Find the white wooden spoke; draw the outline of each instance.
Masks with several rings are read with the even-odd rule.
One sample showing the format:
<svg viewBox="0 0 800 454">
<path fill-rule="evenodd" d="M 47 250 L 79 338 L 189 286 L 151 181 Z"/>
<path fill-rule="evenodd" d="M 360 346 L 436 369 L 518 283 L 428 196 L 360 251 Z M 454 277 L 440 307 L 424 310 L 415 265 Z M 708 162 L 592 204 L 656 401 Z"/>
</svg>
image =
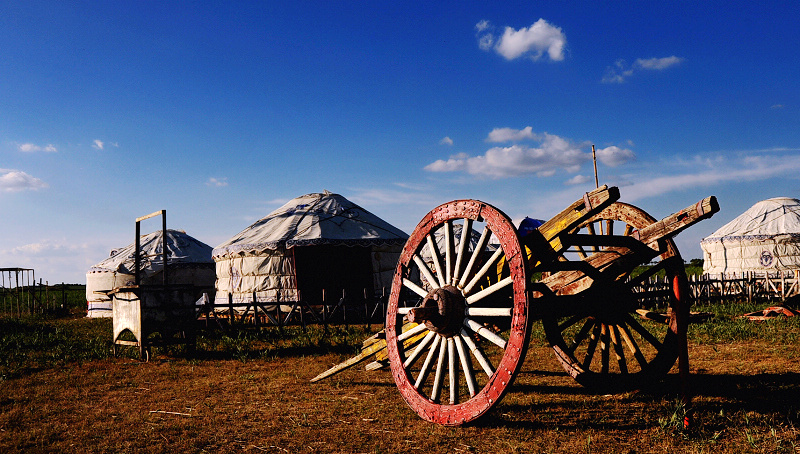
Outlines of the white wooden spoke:
<svg viewBox="0 0 800 454">
<path fill-rule="evenodd" d="M 501 317 L 499 316 L 511 317 L 513 312 L 513 308 L 511 307 L 500 308 L 476 307 L 466 307 L 466 315 L 471 317 L 482 316 L 486 316 Z"/>
<path fill-rule="evenodd" d="M 403 278 L 403 284 L 404 286 L 423 298 L 427 296 L 428 292 L 427 292 L 422 288 L 412 281 L 406 278 Z"/>
<path fill-rule="evenodd" d="M 453 230 L 452 225 L 450 220 L 448 220 L 444 223 L 445 237 L 445 280 L 447 284 L 452 284 L 452 266 L 453 244 L 454 237 L 453 236 Z"/>
<path fill-rule="evenodd" d="M 664 259 L 649 268 L 644 272 L 626 282 L 627 288 L 632 288 L 640 284 L 663 269 L 666 269 L 666 265 Z"/>
<path fill-rule="evenodd" d="M 625 320 L 627 324 L 640 334 L 647 342 L 654 346 L 657 350 L 661 350 L 662 346 L 661 342 L 657 339 L 645 328 L 629 314 L 626 314 Z"/>
<path fill-rule="evenodd" d="M 588 223 L 586 226 L 587 230 L 590 235 L 596 235 L 595 229 L 594 227 L 594 223 Z M 595 245 L 591 245 L 591 249 L 593 253 L 597 253 L 599 248 Z"/>
<path fill-rule="evenodd" d="M 605 234 L 609 236 L 611 236 L 613 235 L 614 227 L 614 221 L 612 220 L 606 220 L 606 230 Z"/>
<path fill-rule="evenodd" d="M 470 397 L 474 397 L 476 393 L 476 385 L 474 376 L 472 371 L 471 362 L 467 353 L 465 350 L 464 343 L 460 336 L 455 336 L 454 339 L 455 344 L 458 355 L 461 362 L 461 367 L 464 374 Z"/>
<path fill-rule="evenodd" d="M 595 324 L 595 320 L 589 317 L 585 322 L 578 333 L 576 334 L 571 343 L 568 347 L 568 350 L 573 354 L 576 347 L 582 343 L 583 341 L 591 331 Z"/>
<path fill-rule="evenodd" d="M 634 230 L 634 226 L 630 224 L 626 224 L 626 227 L 624 232 L 624 236 L 631 236 Z"/>
<path fill-rule="evenodd" d="M 434 381 L 432 387 L 430 397 L 431 401 L 438 401 L 441 390 L 444 371 L 444 363 L 447 353 L 447 342 L 443 340 L 439 344 L 439 353 L 437 361 L 437 366 L 434 377 Z"/>
<path fill-rule="evenodd" d="M 438 280 L 434 277 L 429 268 L 422 258 L 418 254 L 414 254 L 413 259 L 431 287 L 435 289 L 440 288 L 438 284 Z"/>
<path fill-rule="evenodd" d="M 612 344 L 614 347 L 614 351 L 615 357 L 617 361 L 620 372 L 624 374 L 628 374 L 627 364 L 625 359 L 623 346 L 621 344 L 620 336 L 618 328 L 616 325 L 611 325 L 609 328 L 611 339 Z"/>
<path fill-rule="evenodd" d="M 562 332 L 584 318 L 584 316 L 582 315 L 575 315 L 562 322 L 558 325 L 558 329 Z"/>
<path fill-rule="evenodd" d="M 447 284 L 445 282 L 444 271 L 441 264 L 441 259 L 440 254 L 436 245 L 433 232 L 430 232 L 426 237 L 427 244 L 435 267 L 440 288 L 443 287 Z"/>
<path fill-rule="evenodd" d="M 416 361 L 427 348 L 437 335 L 436 332 L 429 332 L 406 359 L 403 365 L 406 369 L 413 365 Z"/>
<path fill-rule="evenodd" d="M 496 345 L 502 349 L 506 349 L 507 341 L 486 327 L 478 323 L 471 319 L 465 319 L 464 321 L 465 325 L 471 329 L 472 331 Z"/>
<path fill-rule="evenodd" d="M 465 218 L 462 227 L 459 245 L 454 271 L 453 282 L 456 286 L 460 278 L 460 270 L 462 266 L 464 256 L 466 255 L 467 249 L 471 239 L 472 225 L 472 219 Z"/>
<path fill-rule="evenodd" d="M 579 256 L 582 260 L 587 258 L 589 256 L 588 255 L 585 251 L 581 245 L 576 245 L 572 247 L 578 254 Z"/>
<path fill-rule="evenodd" d="M 467 305 L 470 305 L 502 289 L 509 285 L 513 284 L 513 276 L 509 276 L 493 284 L 466 298 Z"/>
<path fill-rule="evenodd" d="M 584 370 L 590 370 L 590 366 L 598 343 L 600 339 L 600 326 L 596 323 L 593 328 L 587 348 L 586 355 L 583 362 L 583 366 Z"/>
<path fill-rule="evenodd" d="M 462 283 L 468 279 L 471 274 L 477 260 L 482 253 L 485 247 L 486 243 L 489 239 L 490 235 L 488 226 L 485 226 L 480 237 L 476 246 L 472 253 L 469 261 L 462 277 L 461 281 Z M 458 287 L 463 289 L 463 284 Z"/>
<path fill-rule="evenodd" d="M 473 277 L 470 281 L 468 285 L 464 287 L 463 292 L 465 295 L 470 293 L 473 288 L 486 274 L 497 262 L 503 254 L 503 250 L 500 246 L 493 254 L 491 257 Z"/>
<path fill-rule="evenodd" d="M 418 390 L 422 384 L 426 380 L 427 376 L 430 371 L 431 364 L 433 359 L 435 355 L 438 350 L 437 347 L 441 343 L 442 337 L 437 335 L 434 339 L 433 343 L 423 364 L 418 375 L 415 383 L 414 388 Z"/>
<path fill-rule="evenodd" d="M 632 353 L 639 364 L 641 368 L 645 368 L 647 364 L 647 360 L 642 353 L 637 344 L 626 325 L 622 324 L 620 327 L 620 333 Z"/>
<path fill-rule="evenodd" d="M 398 335 L 397 340 L 399 341 L 403 341 L 414 336 L 419 333 L 428 329 L 425 324 L 418 324 L 418 325 Z"/>
<path fill-rule="evenodd" d="M 463 329 L 460 334 L 461 339 L 465 342 L 471 353 L 476 359 L 481 366 L 487 376 L 490 377 L 494 374 L 494 369 L 492 365 L 472 339 L 470 333 Z"/>
<path fill-rule="evenodd" d="M 452 405 L 458 403 L 458 370 L 456 360 L 456 351 L 454 339 L 450 336 L 447 340 L 448 364 L 449 387 L 450 391 L 450 404 Z"/>
<path fill-rule="evenodd" d="M 399 307 L 397 310 L 397 314 L 400 315 L 406 315 L 410 312 L 413 307 Z"/>
<path fill-rule="evenodd" d="M 606 324 L 601 324 L 601 338 L 600 342 L 601 350 L 601 373 L 607 374 L 609 370 L 609 356 L 610 350 L 608 328 Z"/>
</svg>

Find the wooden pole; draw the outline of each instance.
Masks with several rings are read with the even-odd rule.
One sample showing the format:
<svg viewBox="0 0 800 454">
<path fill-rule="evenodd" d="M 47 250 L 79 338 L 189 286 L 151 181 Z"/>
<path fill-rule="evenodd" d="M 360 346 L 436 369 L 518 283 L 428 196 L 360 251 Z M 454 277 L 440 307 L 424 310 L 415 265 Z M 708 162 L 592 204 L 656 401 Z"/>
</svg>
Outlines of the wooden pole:
<svg viewBox="0 0 800 454">
<path fill-rule="evenodd" d="M 592 152 L 594 168 L 594 172 L 596 185 L 596 188 L 599 188 L 599 181 L 597 168 L 596 157 L 595 146 L 596 145 L 592 144 Z"/>
<path fill-rule="evenodd" d="M 168 257 L 167 244 L 167 229 L 166 214 L 166 210 L 161 210 L 162 216 L 162 246 L 163 268 L 164 266 L 163 275 L 163 284 L 165 287 L 165 293 L 166 291 L 166 287 L 168 284 L 168 270 L 167 261 Z"/>
</svg>

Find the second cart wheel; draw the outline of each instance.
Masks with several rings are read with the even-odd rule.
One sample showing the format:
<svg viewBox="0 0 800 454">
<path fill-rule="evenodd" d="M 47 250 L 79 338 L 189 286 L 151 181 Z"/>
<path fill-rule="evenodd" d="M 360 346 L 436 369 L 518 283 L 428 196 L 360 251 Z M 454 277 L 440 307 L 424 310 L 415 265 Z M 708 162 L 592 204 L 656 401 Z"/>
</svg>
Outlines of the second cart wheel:
<svg viewBox="0 0 800 454">
<path fill-rule="evenodd" d="M 426 420 L 445 425 L 460 425 L 473 420 L 484 414 L 500 400 L 512 383 L 524 359 L 529 337 L 529 310 L 526 297 L 527 267 L 516 230 L 508 217 L 494 207 L 475 200 L 460 200 L 441 205 L 426 215 L 415 229 L 403 249 L 394 277 L 386 318 L 386 342 L 393 376 L 401 394 L 410 407 Z"/>
<path fill-rule="evenodd" d="M 672 240 L 666 240 L 661 247 L 660 254 L 642 254 L 619 245 L 635 237 L 637 231 L 655 222 L 654 218 L 635 206 L 616 202 L 581 225 L 578 231 L 594 238 L 591 245 L 576 246 L 562 258 L 607 266 L 593 271 L 595 278 L 589 284 L 576 282 L 553 287 L 553 304 L 569 308 L 559 313 L 543 317 L 544 330 L 548 340 L 565 370 L 581 384 L 588 387 L 628 387 L 647 383 L 647 379 L 663 377 L 674 364 L 679 354 L 677 312 L 688 309 L 680 305 L 689 304 L 675 297 L 686 279 L 682 261 Z M 643 320 L 636 311 L 645 308 L 651 308 L 655 303 L 667 307 L 667 319 L 660 321 Z M 656 289 L 646 287 L 644 283 L 653 275 L 665 275 L 664 284 Z M 600 256 L 612 254 L 626 257 L 614 264 L 625 262 L 626 266 L 613 268 Z M 640 274 L 636 275 L 637 265 L 652 265 Z M 557 301 L 564 296 L 571 299 L 562 304 Z"/>
</svg>

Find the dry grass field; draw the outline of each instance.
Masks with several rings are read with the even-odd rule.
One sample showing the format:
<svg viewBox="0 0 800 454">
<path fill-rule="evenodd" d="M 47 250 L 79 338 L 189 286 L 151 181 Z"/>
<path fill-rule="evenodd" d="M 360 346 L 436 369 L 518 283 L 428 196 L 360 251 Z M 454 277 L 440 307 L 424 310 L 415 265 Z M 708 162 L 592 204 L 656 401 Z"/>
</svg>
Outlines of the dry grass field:
<svg viewBox="0 0 800 454">
<path fill-rule="evenodd" d="M 601 396 L 585 390 L 564 374 L 540 335 L 535 331 L 525 365 L 510 392 L 486 417 L 467 427 L 451 428 L 425 423 L 405 405 L 388 372 L 353 368 L 316 384 L 308 379 L 352 355 L 369 332 L 364 327 L 334 328 L 326 335 L 320 330 L 290 330 L 281 337 L 275 329 L 234 335 L 209 334 L 199 337 L 197 354 L 188 358 L 180 348 L 158 350 L 149 364 L 138 361 L 132 354 L 117 358 L 109 357 L 110 321 L 79 318 L 19 321 L 0 318 L 0 435 L 0 452 L 64 452 L 195 453 L 207 452 L 290 453 L 304 452 L 347 453 L 442 452 L 527 453 L 552 452 L 676 453 L 800 452 L 800 365 L 798 349 L 799 322 L 790 318 L 753 325 L 723 314 L 690 330 L 694 425 L 689 431 L 682 430 L 676 369 L 658 383 L 645 383 L 643 390 Z"/>
</svg>

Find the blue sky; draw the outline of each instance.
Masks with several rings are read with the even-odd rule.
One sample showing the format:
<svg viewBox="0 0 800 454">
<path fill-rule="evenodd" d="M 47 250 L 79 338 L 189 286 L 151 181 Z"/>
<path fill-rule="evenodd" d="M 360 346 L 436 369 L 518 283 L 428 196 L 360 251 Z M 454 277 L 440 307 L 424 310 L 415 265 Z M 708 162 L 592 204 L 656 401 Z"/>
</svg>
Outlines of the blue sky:
<svg viewBox="0 0 800 454">
<path fill-rule="evenodd" d="M 710 195 L 717 195 L 722 211 L 676 238 L 684 259 L 701 257 L 699 241 L 761 199 L 779 196 L 800 197 L 800 2 L 562 2 L 161 2 L 51 2 L 11 0 L 0 4 L 0 259 L 0 267 L 30 267 L 46 282 L 84 282 L 86 269 L 107 257 L 110 249 L 133 243 L 135 218 L 165 208 L 169 227 L 181 229 L 214 247 L 295 196 L 327 189 L 341 194 L 409 233 L 427 211 L 450 199 L 475 198 L 490 202 L 517 220 L 527 216 L 547 219 L 594 186 L 590 144 L 597 146 L 600 182 L 620 187 L 622 198 L 660 218 Z M 159 228 L 156 220 L 143 231 Z"/>
</svg>

